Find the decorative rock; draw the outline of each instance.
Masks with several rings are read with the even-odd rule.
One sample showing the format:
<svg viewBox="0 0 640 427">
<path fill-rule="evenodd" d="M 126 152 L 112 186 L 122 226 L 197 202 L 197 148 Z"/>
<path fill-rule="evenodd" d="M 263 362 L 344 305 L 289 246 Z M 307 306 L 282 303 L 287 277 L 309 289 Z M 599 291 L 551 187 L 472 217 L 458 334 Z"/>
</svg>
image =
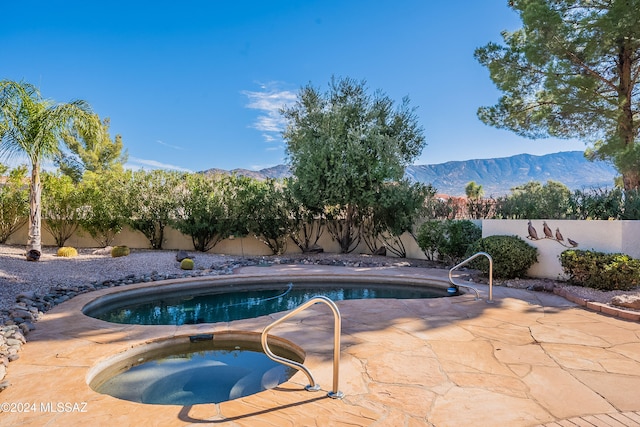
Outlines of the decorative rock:
<svg viewBox="0 0 640 427">
<path fill-rule="evenodd" d="M 94 255 L 110 255 L 113 248 L 112 246 L 106 246 L 106 247 L 94 250 L 92 253 Z"/>
<path fill-rule="evenodd" d="M 39 260 L 41 256 L 41 252 L 37 250 L 33 249 L 32 249 L 27 252 L 26 257 L 27 261 L 37 261 Z"/>
<path fill-rule="evenodd" d="M 385 246 L 381 246 L 381 247 L 377 249 L 374 253 L 374 255 L 386 256 L 386 248 Z"/>
<path fill-rule="evenodd" d="M 309 253 L 313 254 L 322 253 L 324 252 L 324 249 L 318 245 L 313 245 L 307 249 L 306 252 Z"/>
<path fill-rule="evenodd" d="M 187 251 L 183 250 L 179 250 L 176 255 L 176 261 L 180 262 L 185 259 L 193 259 L 193 257 L 188 254 Z"/>
<path fill-rule="evenodd" d="M 640 310 L 640 296 L 626 295 L 620 295 L 612 297 L 611 304 L 616 306 L 634 309 Z"/>
</svg>

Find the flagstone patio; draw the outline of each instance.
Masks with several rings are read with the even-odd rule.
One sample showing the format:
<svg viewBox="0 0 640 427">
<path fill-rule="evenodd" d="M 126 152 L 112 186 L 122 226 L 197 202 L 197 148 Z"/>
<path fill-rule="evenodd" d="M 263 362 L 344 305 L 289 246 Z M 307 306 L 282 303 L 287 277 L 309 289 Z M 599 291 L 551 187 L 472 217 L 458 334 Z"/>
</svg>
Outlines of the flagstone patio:
<svg viewBox="0 0 640 427">
<path fill-rule="evenodd" d="M 308 355 L 305 362 L 324 391 L 310 392 L 303 389 L 308 379 L 301 373 L 274 389 L 224 403 L 187 406 L 138 404 L 95 393 L 87 384 L 88 371 L 99 361 L 137 345 L 165 337 L 228 330 L 261 332 L 264 327 L 283 314 L 226 323 L 174 326 L 139 326 L 111 324 L 84 316 L 80 309 L 91 300 L 114 289 L 83 294 L 52 309 L 38 322 L 18 360 L 11 363 L 7 377 L 13 384 L 1 393 L 0 425 L 29 426 L 143 425 L 148 426 L 222 425 L 237 426 L 554 426 L 640 426 L 640 323 L 591 311 L 557 295 L 500 287 L 493 289 L 494 304 L 476 300 L 471 292 L 460 297 L 423 300 L 357 300 L 337 302 L 342 316 L 342 334 L 339 388 L 346 396 L 342 399 L 327 398 L 332 382 L 333 319 L 330 310 L 322 304 L 315 305 L 271 331 L 303 348 Z M 408 268 L 351 268 L 299 266 L 245 267 L 235 274 L 250 276 L 319 274 L 328 277 L 335 275 L 413 277 L 428 277 L 442 282 L 447 270 Z M 477 285 L 484 299 L 488 294 L 487 286 Z"/>
</svg>

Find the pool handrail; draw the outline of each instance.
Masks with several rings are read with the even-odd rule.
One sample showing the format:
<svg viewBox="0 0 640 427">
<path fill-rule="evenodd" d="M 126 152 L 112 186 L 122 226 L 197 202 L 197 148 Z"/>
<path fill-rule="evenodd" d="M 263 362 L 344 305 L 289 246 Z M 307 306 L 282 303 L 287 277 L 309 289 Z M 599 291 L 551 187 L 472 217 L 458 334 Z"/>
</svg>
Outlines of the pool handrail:
<svg viewBox="0 0 640 427">
<path fill-rule="evenodd" d="M 261 341 L 264 352 L 270 359 L 305 373 L 310 383 L 304 388 L 308 391 L 316 391 L 320 389 L 309 369 L 302 364 L 297 362 L 274 354 L 270 349 L 268 345 L 268 333 L 272 328 L 297 314 L 310 306 L 320 302 L 327 304 L 331 309 L 334 315 L 334 342 L 333 365 L 333 389 L 328 393 L 328 397 L 339 399 L 343 398 L 344 394 L 338 390 L 339 376 L 340 346 L 341 322 L 341 316 L 337 306 L 332 300 L 325 296 L 315 296 L 306 302 L 264 328 L 261 337 Z"/>
<path fill-rule="evenodd" d="M 486 303 L 493 303 L 493 294 L 492 290 L 493 280 L 493 259 L 488 253 L 484 252 L 478 252 L 460 263 L 456 265 L 449 270 L 449 281 L 452 285 L 460 287 L 464 287 L 473 290 L 476 294 L 476 299 L 479 300 L 480 299 L 479 292 L 476 288 L 469 285 L 455 283 L 452 276 L 453 271 L 462 266 L 470 262 L 476 258 L 480 256 L 484 256 L 488 258 L 489 262 L 489 298 Z"/>
</svg>

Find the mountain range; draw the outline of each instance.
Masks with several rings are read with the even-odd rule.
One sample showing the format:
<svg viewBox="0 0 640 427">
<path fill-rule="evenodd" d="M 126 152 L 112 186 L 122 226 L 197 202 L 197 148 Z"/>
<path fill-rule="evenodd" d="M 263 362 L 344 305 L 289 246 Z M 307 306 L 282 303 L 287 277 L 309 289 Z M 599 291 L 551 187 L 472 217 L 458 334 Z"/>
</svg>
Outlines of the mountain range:
<svg viewBox="0 0 640 427">
<path fill-rule="evenodd" d="M 513 187 L 532 181 L 544 183 L 550 180 L 561 182 L 571 190 L 612 187 L 618 173 L 611 163 L 600 161 L 588 161 L 581 151 L 569 151 L 538 156 L 527 154 L 521 154 L 503 158 L 479 159 L 463 161 L 453 161 L 437 164 L 413 165 L 406 168 L 405 176 L 412 181 L 432 185 L 438 193 L 459 196 L 465 195 L 465 186 L 472 181 L 483 186 L 484 196 L 501 196 L 509 193 Z M 257 171 L 238 169 L 228 171 L 217 169 L 209 169 L 203 173 L 233 173 L 259 179 L 272 178 L 283 178 L 291 175 L 286 165 L 279 165 Z"/>
</svg>

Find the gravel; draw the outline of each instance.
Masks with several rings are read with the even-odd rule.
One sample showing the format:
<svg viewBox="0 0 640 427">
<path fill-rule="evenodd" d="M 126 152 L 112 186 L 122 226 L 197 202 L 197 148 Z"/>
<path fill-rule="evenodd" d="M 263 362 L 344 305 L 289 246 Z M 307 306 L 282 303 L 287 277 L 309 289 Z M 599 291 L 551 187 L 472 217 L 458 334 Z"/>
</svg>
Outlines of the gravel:
<svg viewBox="0 0 640 427">
<path fill-rule="evenodd" d="M 36 262 L 27 262 L 25 246 L 0 245 L 0 309 L 12 306 L 15 302 L 17 296 L 22 293 L 33 293 L 43 294 L 53 287 L 70 287 L 111 280 L 118 280 L 129 277 L 133 278 L 154 273 L 165 275 L 183 276 L 189 274 L 200 275 L 209 273 L 212 265 L 220 265 L 233 262 L 235 258 L 221 255 L 198 253 L 194 255 L 195 267 L 192 274 L 181 269 L 176 259 L 176 251 L 157 251 L 134 249 L 129 256 L 113 258 L 108 254 L 96 254 L 97 249 L 78 249 L 78 256 L 71 258 L 60 257 L 56 255 L 57 248 L 43 247 L 41 259 Z"/>
<path fill-rule="evenodd" d="M 410 266 L 440 268 L 446 267 L 434 261 L 351 254 L 295 254 L 278 257 L 256 257 L 252 258 L 195 252 L 189 252 L 195 263 L 195 269 L 190 272 L 180 269 L 176 256 L 177 251 L 132 249 L 130 256 L 114 258 L 100 250 L 87 248 L 77 250 L 79 255 L 73 258 L 57 257 L 55 247 L 44 247 L 39 262 L 26 262 L 24 246 L 0 245 L 0 310 L 13 306 L 18 295 L 26 293 L 46 294 L 51 288 L 60 287 L 65 288 L 102 282 L 130 278 L 132 283 L 142 276 L 151 275 L 162 278 L 181 277 L 188 275 L 196 275 L 221 274 L 221 270 L 229 270 L 242 265 L 254 265 L 265 261 L 282 264 L 305 262 L 311 262 L 329 265 L 382 266 Z M 554 286 L 562 286 L 574 295 L 590 300 L 608 304 L 614 295 L 629 295 L 640 296 L 640 287 L 632 291 L 616 291 L 604 292 L 592 289 L 568 285 L 564 282 L 545 279 L 518 279 L 505 281 L 494 281 L 494 285 L 527 289 L 552 291 Z"/>
</svg>

